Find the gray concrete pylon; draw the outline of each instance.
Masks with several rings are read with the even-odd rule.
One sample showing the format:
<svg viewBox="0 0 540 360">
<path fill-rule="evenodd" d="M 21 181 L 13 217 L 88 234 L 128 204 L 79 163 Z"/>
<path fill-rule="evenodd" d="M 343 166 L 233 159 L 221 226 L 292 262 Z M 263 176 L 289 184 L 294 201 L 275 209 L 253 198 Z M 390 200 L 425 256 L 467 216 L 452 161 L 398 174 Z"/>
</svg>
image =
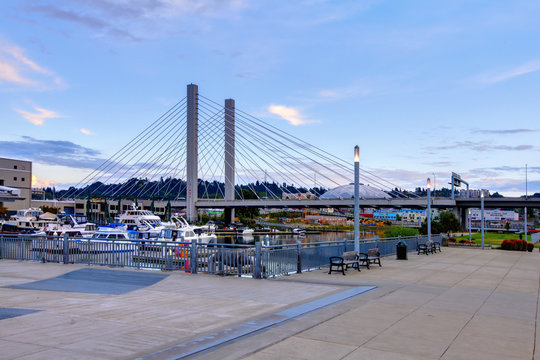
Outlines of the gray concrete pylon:
<svg viewBox="0 0 540 360">
<path fill-rule="evenodd" d="M 186 210 L 186 216 L 188 221 L 195 222 L 198 218 L 196 203 L 198 198 L 198 86 L 194 84 L 189 84 L 187 87 L 187 127 L 186 136 L 187 152 L 186 156 L 187 188 L 186 201 L 187 199 Z"/>
<path fill-rule="evenodd" d="M 235 103 L 234 99 L 225 99 L 225 132 L 224 130 L 225 137 L 224 151 L 225 151 L 224 157 L 225 181 L 225 200 L 235 200 Z M 226 219 L 226 221 L 231 222 L 235 219 L 234 208 L 231 208 L 230 219 Z"/>
</svg>

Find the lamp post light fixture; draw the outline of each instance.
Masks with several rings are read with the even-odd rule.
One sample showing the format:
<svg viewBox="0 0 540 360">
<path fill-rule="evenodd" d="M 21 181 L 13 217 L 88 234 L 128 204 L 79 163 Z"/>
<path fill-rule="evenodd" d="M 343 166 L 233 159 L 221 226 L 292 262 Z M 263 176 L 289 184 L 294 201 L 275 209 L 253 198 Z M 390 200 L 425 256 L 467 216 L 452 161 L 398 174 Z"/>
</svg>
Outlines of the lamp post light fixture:
<svg viewBox="0 0 540 360">
<path fill-rule="evenodd" d="M 354 149 L 354 243 L 355 251 L 359 252 L 359 148 L 357 144 Z"/>
<path fill-rule="evenodd" d="M 481 191 L 481 247 L 483 251 L 484 249 L 484 193 L 482 189 Z"/>
<path fill-rule="evenodd" d="M 430 179 L 429 177 L 427 180 L 427 230 L 428 242 L 431 241 L 431 206 L 430 195 L 431 189 L 430 191 L 431 186 Z"/>
<path fill-rule="evenodd" d="M 468 224 L 469 238 L 469 242 L 471 242 L 471 219 L 472 211 L 469 207 L 468 212 Z"/>
</svg>

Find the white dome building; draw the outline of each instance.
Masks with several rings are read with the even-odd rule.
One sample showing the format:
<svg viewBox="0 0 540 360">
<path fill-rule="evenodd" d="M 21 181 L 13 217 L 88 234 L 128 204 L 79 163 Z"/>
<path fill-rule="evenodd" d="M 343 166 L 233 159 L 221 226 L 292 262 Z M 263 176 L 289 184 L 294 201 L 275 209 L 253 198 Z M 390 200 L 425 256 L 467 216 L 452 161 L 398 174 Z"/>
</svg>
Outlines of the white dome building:
<svg viewBox="0 0 540 360">
<path fill-rule="evenodd" d="M 354 198 L 354 184 L 347 185 L 342 185 L 328 191 L 319 197 L 321 199 L 347 199 Z M 372 187 L 368 185 L 359 184 L 359 199 L 389 199 L 392 197 L 390 195 L 383 191 Z"/>
</svg>

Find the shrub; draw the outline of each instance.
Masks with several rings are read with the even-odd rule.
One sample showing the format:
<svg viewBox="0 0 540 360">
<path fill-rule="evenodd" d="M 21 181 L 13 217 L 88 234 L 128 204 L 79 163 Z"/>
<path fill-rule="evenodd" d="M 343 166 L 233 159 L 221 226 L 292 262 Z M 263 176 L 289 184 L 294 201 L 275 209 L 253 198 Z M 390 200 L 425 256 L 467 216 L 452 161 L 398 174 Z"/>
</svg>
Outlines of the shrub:
<svg viewBox="0 0 540 360">
<path fill-rule="evenodd" d="M 530 252 L 532 252 L 534 248 L 534 244 L 530 243 L 527 243 L 527 250 Z"/>
<path fill-rule="evenodd" d="M 505 239 L 501 244 L 501 250 L 505 250 L 526 251 L 528 249 L 528 245 L 526 241 L 525 240 L 513 239 Z"/>
<path fill-rule="evenodd" d="M 388 237 L 407 236 L 415 236 L 419 234 L 419 233 L 418 229 L 414 228 L 404 227 L 403 228 L 399 227 L 393 227 L 386 231 L 385 232 L 384 237 Z"/>
<path fill-rule="evenodd" d="M 505 239 L 501 244 L 501 249 L 504 250 L 513 250 L 514 248 L 513 241 L 511 240 Z"/>
</svg>

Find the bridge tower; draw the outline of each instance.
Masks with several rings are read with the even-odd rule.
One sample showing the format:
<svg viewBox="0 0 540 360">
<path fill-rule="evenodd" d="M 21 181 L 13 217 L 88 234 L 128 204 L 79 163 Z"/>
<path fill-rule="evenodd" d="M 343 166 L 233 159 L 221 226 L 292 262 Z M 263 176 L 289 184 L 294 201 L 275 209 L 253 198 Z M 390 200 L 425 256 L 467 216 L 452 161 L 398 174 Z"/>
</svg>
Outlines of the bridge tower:
<svg viewBox="0 0 540 360">
<path fill-rule="evenodd" d="M 225 141 L 224 148 L 225 154 L 224 158 L 225 180 L 225 200 L 235 200 L 235 99 L 225 99 Z M 225 221 L 230 223 L 234 221 L 235 215 L 234 208 L 229 208 L 225 210 Z"/>
<path fill-rule="evenodd" d="M 187 220 L 192 222 L 197 221 L 198 215 L 196 205 L 198 197 L 198 86 L 194 84 L 189 84 L 187 87 L 187 121 L 186 142 L 187 146 L 186 156 L 187 190 L 186 199 L 187 203 L 186 208 L 186 214 Z"/>
</svg>

